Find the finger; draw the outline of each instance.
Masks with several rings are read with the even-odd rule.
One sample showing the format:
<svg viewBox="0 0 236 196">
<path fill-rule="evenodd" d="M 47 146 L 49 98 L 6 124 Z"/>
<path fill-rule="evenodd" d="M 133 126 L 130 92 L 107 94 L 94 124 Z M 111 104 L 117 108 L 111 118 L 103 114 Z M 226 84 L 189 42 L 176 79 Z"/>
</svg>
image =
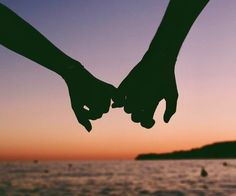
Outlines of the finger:
<svg viewBox="0 0 236 196">
<path fill-rule="evenodd" d="M 117 92 L 117 88 L 110 84 L 109 83 L 108 94 L 109 98 L 111 98 L 115 97 Z"/>
<path fill-rule="evenodd" d="M 142 116 L 141 112 L 142 114 L 142 112 L 138 110 L 139 111 L 134 111 L 131 115 L 131 117 L 132 121 L 137 123 L 141 122 Z"/>
<path fill-rule="evenodd" d="M 125 104 L 124 107 L 124 111 L 128 114 L 130 114 L 132 112 L 132 108 L 131 105 L 127 104 Z"/>
<path fill-rule="evenodd" d="M 140 121 L 141 126 L 145 128 L 150 128 L 154 126 L 155 122 L 155 120 L 151 117 L 146 117 L 150 115 L 145 114 L 148 112 L 144 111 L 138 111 L 140 112 L 135 111 L 137 112 L 132 113 L 131 117 L 133 122 L 139 123 Z"/>
<path fill-rule="evenodd" d="M 153 119 L 149 119 L 147 120 L 146 120 L 142 122 L 141 121 L 141 126 L 145 128 L 149 129 L 153 127 L 155 123 L 155 120 Z"/>
<path fill-rule="evenodd" d="M 125 82 L 123 81 L 118 88 L 114 93 L 114 96 L 112 98 L 113 102 L 112 107 L 113 108 L 123 107 L 125 103 L 126 96 L 124 95 L 126 95 L 125 90 L 126 92 L 125 87 L 126 89 L 125 84 Z"/>
<path fill-rule="evenodd" d="M 85 109 L 81 107 L 72 107 L 75 114 L 79 123 L 84 126 L 87 131 L 90 132 L 92 130 L 92 126 L 89 120 L 88 121 L 87 112 L 89 112 Z"/>
<path fill-rule="evenodd" d="M 176 96 L 177 97 L 172 97 L 164 99 L 166 100 L 166 109 L 164 115 L 164 120 L 167 124 L 168 123 L 170 119 L 176 111 L 177 105 L 177 101 L 178 97 Z"/>
<path fill-rule="evenodd" d="M 88 115 L 88 119 L 92 120 L 96 120 L 102 117 L 103 113 L 101 112 L 89 112 Z"/>
<path fill-rule="evenodd" d="M 97 113 L 103 114 L 108 112 L 110 108 L 111 102 L 111 97 L 110 95 L 106 95 L 97 100 L 93 104 L 90 108 Z"/>
<path fill-rule="evenodd" d="M 140 110 L 140 102 L 142 101 L 140 97 L 141 95 L 135 93 L 131 94 L 132 93 L 128 94 L 126 98 L 124 107 L 124 111 L 129 114 L 130 113 L 132 113 L 136 111 Z"/>
<path fill-rule="evenodd" d="M 126 97 L 124 93 L 123 92 L 118 90 L 115 95 L 112 99 L 113 101 L 112 108 L 117 108 L 122 107 L 124 106 Z"/>
<path fill-rule="evenodd" d="M 141 119 L 141 126 L 149 129 L 154 126 L 155 122 L 155 120 L 153 118 L 157 105 L 152 108 L 148 109 L 145 110 L 145 115 L 143 115 L 143 119 Z"/>
<path fill-rule="evenodd" d="M 87 117 L 88 119 L 95 120 L 101 118 L 103 113 L 100 107 L 99 107 L 95 105 L 90 106 L 92 105 L 88 106 L 89 108 L 89 110 L 87 112 Z"/>
<path fill-rule="evenodd" d="M 140 121 L 142 127 L 149 128 L 153 127 L 155 123 L 155 120 L 153 118 L 154 115 L 157 107 L 159 103 L 159 100 L 157 101 L 152 100 L 154 101 L 149 101 L 147 107 L 146 105 L 144 109 L 143 110 L 143 111 Z"/>
<path fill-rule="evenodd" d="M 105 98 L 102 105 L 102 109 L 103 113 L 108 113 L 108 112 L 110 108 L 111 103 L 111 99 L 115 99 L 115 98 L 117 94 L 117 88 L 116 88 L 112 85 L 109 84 L 109 87 Z"/>
<path fill-rule="evenodd" d="M 102 112 L 103 110 L 103 113 L 108 113 L 108 112 L 110 108 L 110 104 L 111 102 L 110 97 L 109 99 L 105 101 L 102 108 L 103 108 Z"/>
</svg>

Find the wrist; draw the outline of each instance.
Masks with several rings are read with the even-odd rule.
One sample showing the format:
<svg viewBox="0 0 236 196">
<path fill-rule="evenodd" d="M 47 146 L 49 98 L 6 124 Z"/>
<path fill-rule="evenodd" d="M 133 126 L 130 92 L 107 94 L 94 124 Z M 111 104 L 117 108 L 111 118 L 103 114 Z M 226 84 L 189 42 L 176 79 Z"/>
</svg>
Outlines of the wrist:
<svg viewBox="0 0 236 196">
<path fill-rule="evenodd" d="M 157 71 L 163 73 L 174 73 L 175 65 L 177 59 L 177 55 L 176 55 L 173 53 L 168 51 L 168 48 L 167 50 L 163 50 L 157 49 L 159 50 L 153 50 L 149 49 L 145 54 L 142 60 L 142 64 L 146 66 L 149 66 L 150 70 L 154 70 L 152 71 L 155 72 Z"/>
<path fill-rule="evenodd" d="M 77 78 L 80 78 L 82 80 L 88 73 L 88 71 L 83 67 L 81 63 L 71 58 L 68 58 L 60 68 L 57 73 L 66 81 L 74 76 Z"/>
<path fill-rule="evenodd" d="M 158 36 L 158 38 L 152 41 L 148 49 L 147 54 L 150 55 L 156 55 L 159 57 L 167 57 L 173 59 L 175 58 L 176 59 L 179 53 L 180 49 L 182 45 L 179 41 L 175 40 L 174 41 L 171 37 L 173 36 L 168 36 L 168 38 L 166 37 Z"/>
</svg>

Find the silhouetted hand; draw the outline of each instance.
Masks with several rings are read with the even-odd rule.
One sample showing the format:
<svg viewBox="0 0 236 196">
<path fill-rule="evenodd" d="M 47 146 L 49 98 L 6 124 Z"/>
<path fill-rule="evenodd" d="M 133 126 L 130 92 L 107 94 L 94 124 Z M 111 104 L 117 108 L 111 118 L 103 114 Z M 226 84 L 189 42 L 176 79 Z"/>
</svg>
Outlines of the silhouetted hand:
<svg viewBox="0 0 236 196">
<path fill-rule="evenodd" d="M 102 81 L 97 79 L 81 66 L 82 65 L 78 62 L 78 66 L 74 66 L 67 71 L 63 76 L 67 84 L 69 91 L 71 102 L 72 108 L 80 124 L 82 124 L 87 130 L 91 132 L 92 126 L 89 120 L 94 120 L 102 117 L 103 113 L 107 113 L 109 110 L 111 99 L 113 97 L 116 90 L 113 86 Z"/>
<path fill-rule="evenodd" d="M 72 107 L 79 122 L 89 131 L 91 131 L 92 127 L 89 119 L 94 120 L 100 118 L 102 114 L 108 112 L 109 110 L 111 98 L 115 90 L 113 86 L 99 80 L 86 71 L 80 63 L 66 55 L 65 53 L 60 50 L 52 43 L 32 26 L 4 5 L 0 3 L 0 24 L 1 28 L 0 35 L 0 44 L 24 56 L 57 73 L 62 76 L 66 82 L 69 90 Z M 85 105 L 88 109 L 84 108 Z"/>
<path fill-rule="evenodd" d="M 158 60 L 158 57 L 144 57 L 133 69 L 123 81 L 118 88 L 118 93 L 114 99 L 113 98 L 114 102 L 111 107 L 124 107 L 124 111 L 127 113 L 131 113 L 131 117 L 133 121 L 138 123 L 140 122 L 143 127 L 147 128 L 151 128 L 155 123 L 153 116 L 157 107 L 159 102 L 164 98 L 166 102 L 166 109 L 164 115 L 164 121 L 167 123 L 170 119 L 172 115 L 176 112 L 177 101 L 178 95 L 175 78 L 174 69 L 175 60 L 169 59 L 166 57 L 160 57 Z"/>
<path fill-rule="evenodd" d="M 159 102 L 164 98 L 166 102 L 166 108 L 163 121 L 168 122 L 176 110 L 178 94 L 176 84 L 174 70 L 176 59 L 180 49 L 192 25 L 198 16 L 210 0 L 186 1 L 180 1 L 170 0 L 166 11 L 159 27 L 151 43 L 147 52 L 141 61 L 129 74 L 120 85 L 118 89 L 118 93 L 114 99 L 113 107 L 124 107 L 124 109 L 127 113 L 131 113 L 132 119 L 135 122 L 140 122 L 143 127 L 150 128 L 154 125 L 153 115 Z"/>
</svg>

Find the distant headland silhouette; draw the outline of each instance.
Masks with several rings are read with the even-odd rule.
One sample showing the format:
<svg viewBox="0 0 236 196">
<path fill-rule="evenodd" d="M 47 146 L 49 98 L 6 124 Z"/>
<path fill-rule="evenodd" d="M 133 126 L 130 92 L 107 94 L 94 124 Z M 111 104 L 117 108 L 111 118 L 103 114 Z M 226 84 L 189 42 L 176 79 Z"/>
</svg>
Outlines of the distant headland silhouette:
<svg viewBox="0 0 236 196">
<path fill-rule="evenodd" d="M 136 157 L 135 160 L 168 160 L 173 159 L 171 160 L 186 159 L 235 159 L 236 157 L 236 141 L 226 141 L 224 142 L 219 142 L 207 145 L 205 145 L 199 148 L 194 148 L 190 150 L 186 150 L 176 151 L 168 153 L 161 153 L 159 154 L 157 153 L 141 154 Z"/>
</svg>

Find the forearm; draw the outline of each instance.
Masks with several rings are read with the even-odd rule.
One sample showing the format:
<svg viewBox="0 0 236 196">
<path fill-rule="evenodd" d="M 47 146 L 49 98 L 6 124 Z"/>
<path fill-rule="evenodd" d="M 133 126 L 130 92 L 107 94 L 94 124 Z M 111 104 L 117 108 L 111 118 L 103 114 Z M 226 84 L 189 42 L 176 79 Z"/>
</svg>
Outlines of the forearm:
<svg viewBox="0 0 236 196">
<path fill-rule="evenodd" d="M 170 58 L 176 59 L 183 43 L 192 25 L 203 9 L 210 0 L 170 0 L 170 1 L 164 16 L 155 36 L 154 37 L 150 45 L 147 55 L 152 55 L 167 56 Z"/>
<path fill-rule="evenodd" d="M 15 52 L 24 56 L 57 73 L 61 75 L 65 72 L 69 65 L 73 66 L 74 60 L 69 57 L 60 50 L 55 46 L 46 38 L 39 32 L 28 23 L 21 18 L 12 11 L 0 3 L 0 43 L 4 46 Z M 81 69 L 83 68 L 81 64 Z"/>
</svg>

